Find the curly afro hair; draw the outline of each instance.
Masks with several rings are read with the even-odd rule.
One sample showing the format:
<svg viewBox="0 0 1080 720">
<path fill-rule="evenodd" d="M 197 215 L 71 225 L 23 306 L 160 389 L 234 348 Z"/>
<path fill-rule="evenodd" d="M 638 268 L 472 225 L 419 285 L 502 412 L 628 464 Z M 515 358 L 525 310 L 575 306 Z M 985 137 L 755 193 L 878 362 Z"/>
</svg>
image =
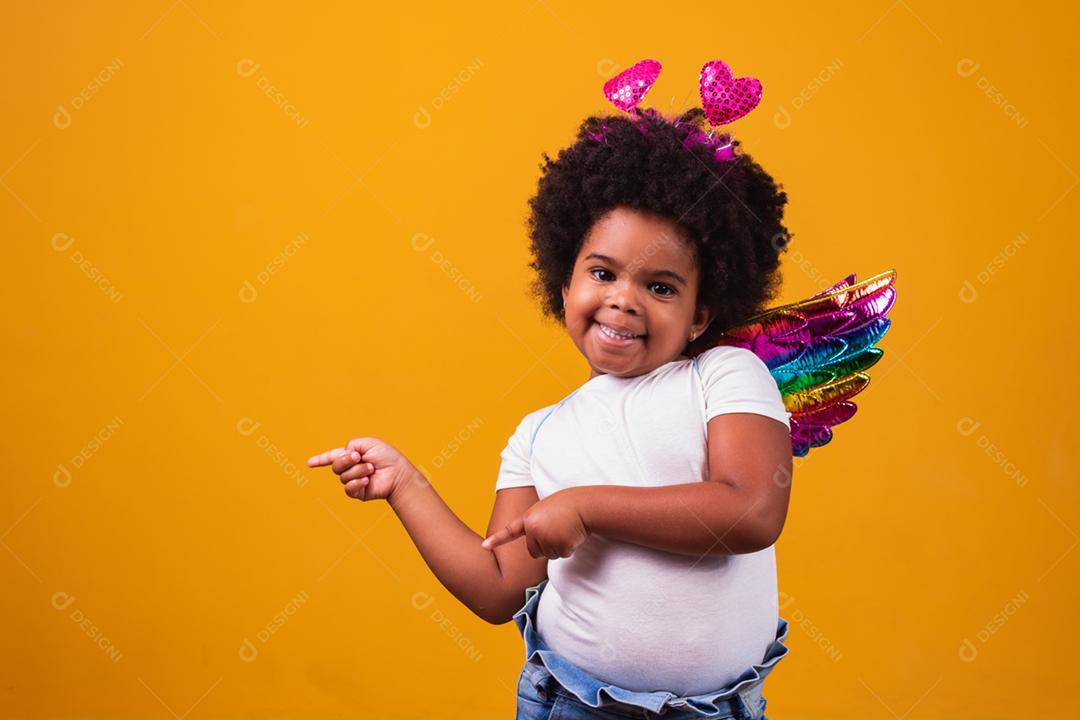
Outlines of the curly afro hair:
<svg viewBox="0 0 1080 720">
<path fill-rule="evenodd" d="M 787 196 L 764 169 L 747 154 L 734 152 L 740 143 L 724 135 L 708 138 L 702 109 L 694 107 L 672 121 L 651 109 L 636 111 L 636 115 L 590 116 L 581 123 L 575 143 L 560 151 L 555 161 L 544 153 L 537 193 L 528 201 L 531 210 L 528 223 L 533 261 L 528 265 L 538 273 L 530 288 L 546 315 L 565 325 L 561 288 L 569 281 L 578 253 L 595 222 L 618 205 L 650 212 L 673 220 L 694 248 L 699 271 L 698 307 L 707 306 L 713 319 L 702 336 L 686 347 L 691 356 L 711 347 L 724 331 L 765 310 L 780 288 L 779 257 L 791 239 L 781 220 Z M 730 141 L 729 150 L 716 149 Z"/>
</svg>

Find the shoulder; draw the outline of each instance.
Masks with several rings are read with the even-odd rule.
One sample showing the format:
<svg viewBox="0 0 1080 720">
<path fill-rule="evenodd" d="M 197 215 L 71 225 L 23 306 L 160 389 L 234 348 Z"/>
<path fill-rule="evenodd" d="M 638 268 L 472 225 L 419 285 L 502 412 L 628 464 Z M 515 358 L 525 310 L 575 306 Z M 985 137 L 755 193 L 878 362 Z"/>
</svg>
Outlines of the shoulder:
<svg viewBox="0 0 1080 720">
<path fill-rule="evenodd" d="M 722 368 L 752 368 L 756 370 L 762 370 L 769 372 L 768 368 L 764 361 L 752 351 L 746 348 L 738 346 L 720 345 L 711 348 L 695 356 L 693 362 L 700 372 Z"/>
<path fill-rule="evenodd" d="M 736 346 L 717 346 L 696 356 L 697 364 L 706 404 L 706 421 L 722 413 L 747 412 L 767 415 L 783 423 L 790 429 L 791 413 L 786 409 L 783 396 L 775 379 L 765 362 L 750 350 Z"/>
<path fill-rule="evenodd" d="M 519 436 L 523 436 L 528 440 L 530 444 L 536 432 L 544 421 L 554 410 L 561 403 L 553 403 L 527 413 L 519 422 L 514 434 Z"/>
<path fill-rule="evenodd" d="M 521 422 L 526 425 L 537 425 L 543 422 L 546 417 L 551 414 L 560 403 L 554 403 L 535 410 L 525 415 Z"/>
<path fill-rule="evenodd" d="M 501 464 L 496 483 L 496 491 L 506 488 L 534 485 L 531 475 L 532 444 L 538 429 L 556 405 L 549 405 L 529 412 L 521 419 L 509 437 L 505 446 L 500 454 Z"/>
</svg>

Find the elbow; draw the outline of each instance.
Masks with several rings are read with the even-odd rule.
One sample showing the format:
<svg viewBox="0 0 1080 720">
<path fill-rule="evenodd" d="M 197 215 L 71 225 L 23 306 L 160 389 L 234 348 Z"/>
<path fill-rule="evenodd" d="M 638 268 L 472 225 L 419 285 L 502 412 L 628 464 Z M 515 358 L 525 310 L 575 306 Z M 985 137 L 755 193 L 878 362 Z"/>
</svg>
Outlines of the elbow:
<svg viewBox="0 0 1080 720">
<path fill-rule="evenodd" d="M 762 550 L 775 544 L 781 535 L 786 519 L 786 502 L 784 507 L 776 511 L 763 514 L 759 519 L 753 538 L 758 550 Z"/>
<path fill-rule="evenodd" d="M 765 549 L 775 544 L 778 540 L 781 534 L 784 524 L 783 518 L 779 522 L 775 522 L 767 526 L 762 532 L 759 539 L 760 549 Z"/>
<path fill-rule="evenodd" d="M 473 608 L 474 614 L 481 619 L 492 625 L 504 625 L 512 620 L 518 609 L 518 604 L 511 608 L 506 604 L 500 603 L 496 603 L 489 606 Z"/>
<path fill-rule="evenodd" d="M 498 607 L 481 606 L 470 608 L 477 617 L 486 622 L 493 625 L 499 625 L 504 624 L 507 620 L 505 613 Z"/>
<path fill-rule="evenodd" d="M 725 540 L 714 544 L 710 554 L 717 555 L 746 554 L 758 552 L 769 548 L 778 540 L 781 528 L 770 525 L 760 524 L 752 528 L 748 526 L 740 533 L 732 533 L 728 535 L 729 540 Z"/>
<path fill-rule="evenodd" d="M 750 512 L 745 513 L 737 531 L 728 532 L 724 541 L 716 544 L 713 552 L 719 554 L 744 554 L 756 552 L 769 548 L 778 541 L 786 521 L 786 505 L 780 509 L 766 509 L 758 513 Z M 723 536 L 717 533 L 717 537 Z"/>
<path fill-rule="evenodd" d="M 491 625 L 503 625 L 511 622 L 516 611 L 509 613 L 490 613 L 480 617 Z"/>
<path fill-rule="evenodd" d="M 753 518 L 748 527 L 749 542 L 755 547 L 754 551 L 763 550 L 775 544 L 778 540 L 785 525 L 789 504 L 789 490 L 787 486 L 776 488 L 770 483 L 761 485 L 769 489 L 754 500 L 747 513 L 747 518 Z"/>
<path fill-rule="evenodd" d="M 768 527 L 752 528 L 746 527 L 739 533 L 731 533 L 727 535 L 727 539 L 718 542 L 714 542 L 708 554 L 718 556 L 755 553 L 768 548 L 776 542 L 780 534 L 779 530 Z"/>
<path fill-rule="evenodd" d="M 476 613 L 479 618 L 492 625 L 503 625 L 510 621 L 513 618 L 503 613 L 488 611 L 478 611 Z"/>
</svg>

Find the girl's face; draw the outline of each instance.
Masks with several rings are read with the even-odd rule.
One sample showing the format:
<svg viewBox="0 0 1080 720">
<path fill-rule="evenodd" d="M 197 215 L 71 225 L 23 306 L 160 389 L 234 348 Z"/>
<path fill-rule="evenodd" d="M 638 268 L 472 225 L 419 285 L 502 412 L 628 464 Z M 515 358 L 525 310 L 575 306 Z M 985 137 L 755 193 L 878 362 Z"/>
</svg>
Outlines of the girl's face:
<svg viewBox="0 0 1080 720">
<path fill-rule="evenodd" d="M 627 207 L 617 207 L 595 223 L 578 254 L 569 283 L 562 290 L 566 327 L 571 337 L 591 366 L 591 378 L 603 374 L 631 377 L 646 373 L 680 357 L 691 336 L 698 337 L 710 322 L 708 309 L 696 307 L 699 274 L 692 246 L 680 238 L 678 226 L 669 219 Z"/>
</svg>

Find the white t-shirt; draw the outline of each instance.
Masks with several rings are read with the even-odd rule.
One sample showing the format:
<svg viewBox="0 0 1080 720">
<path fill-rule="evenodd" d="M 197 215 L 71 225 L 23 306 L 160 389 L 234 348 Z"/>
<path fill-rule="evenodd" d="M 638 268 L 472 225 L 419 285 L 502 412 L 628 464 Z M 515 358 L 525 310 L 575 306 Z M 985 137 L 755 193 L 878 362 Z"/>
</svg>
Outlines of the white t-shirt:
<svg viewBox="0 0 1080 720">
<path fill-rule="evenodd" d="M 550 648 L 598 679 L 638 692 L 668 691 L 680 696 L 706 693 L 728 685 L 753 664 L 760 664 L 775 635 L 779 618 L 774 546 L 752 553 L 698 558 L 592 535 L 568 557 L 548 561 L 548 582 L 537 608 L 537 631 Z M 762 414 L 791 426 L 778 386 L 763 361 L 748 349 L 719 345 L 690 360 L 683 357 L 631 379 L 605 374 L 592 378 L 560 402 L 525 415 L 503 451 L 496 489 L 534 485 L 539 499 L 564 488 L 581 485 L 663 486 L 708 480 L 707 421 L 718 414 L 741 412 Z"/>
</svg>

